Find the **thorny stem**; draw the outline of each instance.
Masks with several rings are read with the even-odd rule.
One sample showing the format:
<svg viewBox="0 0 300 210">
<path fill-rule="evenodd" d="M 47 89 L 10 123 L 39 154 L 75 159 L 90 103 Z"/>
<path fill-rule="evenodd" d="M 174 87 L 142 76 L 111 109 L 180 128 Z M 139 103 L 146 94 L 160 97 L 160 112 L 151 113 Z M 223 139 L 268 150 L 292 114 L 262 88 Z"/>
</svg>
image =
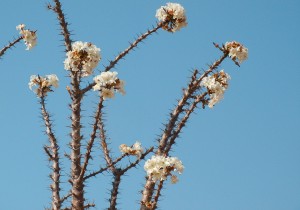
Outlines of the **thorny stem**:
<svg viewBox="0 0 300 210">
<path fill-rule="evenodd" d="M 82 140 L 81 131 L 81 102 L 80 85 L 80 81 L 78 77 L 77 72 L 71 72 L 71 81 L 73 89 L 71 90 L 72 96 L 72 105 L 71 103 L 72 114 L 71 118 L 72 122 L 72 130 L 71 135 L 72 139 L 71 144 L 71 169 L 72 191 L 72 209 L 77 210 L 82 210 L 84 207 L 84 194 L 83 187 L 84 189 L 83 180 L 81 177 L 81 170 L 82 172 L 81 163 L 81 138 Z"/>
<path fill-rule="evenodd" d="M 185 124 L 189 118 L 191 113 L 193 113 L 198 103 L 203 101 L 204 98 L 207 94 L 207 92 L 197 96 L 193 103 L 191 105 L 189 109 L 187 110 L 185 115 L 181 120 L 169 141 L 169 142 L 166 147 L 164 154 L 166 156 L 168 156 L 168 154 L 171 148 L 179 134 L 181 130 L 185 125 Z M 151 202 L 152 208 L 151 210 L 155 210 L 157 207 L 159 196 L 161 195 L 161 191 L 163 187 L 164 181 L 165 180 L 161 180 L 157 187 L 156 193 L 154 197 L 153 202 Z"/>
<path fill-rule="evenodd" d="M 103 107 L 103 97 L 100 97 L 100 102 L 99 102 L 97 110 L 94 118 L 95 120 L 94 124 L 93 125 L 93 129 L 91 134 L 90 139 L 87 146 L 87 150 L 85 154 L 85 158 L 83 166 L 81 171 L 80 178 L 81 179 L 83 179 L 84 175 L 85 175 L 86 171 L 89 161 L 91 158 L 92 147 L 93 147 L 96 136 L 99 120 L 100 115 L 102 107 Z"/>
<path fill-rule="evenodd" d="M 115 169 L 113 173 L 114 177 L 114 180 L 112 184 L 113 187 L 111 191 L 111 196 L 109 200 L 110 202 L 110 208 L 109 206 L 108 210 L 117 210 L 116 206 L 117 204 L 117 199 L 119 188 L 119 186 L 121 182 L 121 176 L 125 173 L 120 169 Z"/>
<path fill-rule="evenodd" d="M 154 150 L 154 147 L 152 147 L 147 150 L 146 151 L 146 152 L 141 155 L 141 157 L 134 162 L 130 164 L 130 165 L 123 169 L 122 170 L 123 173 L 127 172 L 128 170 L 134 167 L 138 164 L 139 164 L 139 162 L 145 158 L 148 154 Z"/>
<path fill-rule="evenodd" d="M 23 38 L 21 35 L 20 37 L 19 37 L 12 42 L 8 42 L 10 43 L 2 48 L 4 49 L 1 49 L 0 53 L 0 57 L 3 56 L 6 51 L 12 47 L 17 43 L 21 41 Z"/>
<path fill-rule="evenodd" d="M 191 114 L 192 113 L 194 112 L 195 108 L 197 108 L 197 104 L 202 101 L 203 101 L 204 97 L 209 93 L 206 92 L 202 94 L 197 96 L 193 103 L 192 103 L 190 107 L 186 112 L 186 113 L 177 126 L 176 130 L 172 133 L 172 136 L 169 141 L 164 152 L 164 155 L 168 156 L 169 151 L 170 151 L 172 146 L 175 142 L 175 141 L 182 129 L 185 125 Z"/>
<path fill-rule="evenodd" d="M 105 71 L 108 71 L 114 67 L 118 62 L 120 60 L 126 56 L 133 48 L 137 47 L 138 44 L 144 40 L 150 35 L 154 33 L 160 28 L 162 27 L 162 24 L 160 23 L 158 23 L 157 26 L 138 37 L 130 46 L 118 55 L 115 59 L 115 60 L 110 62 L 110 65 L 105 68 Z"/>
<path fill-rule="evenodd" d="M 45 105 L 45 99 L 43 94 L 40 101 L 42 114 L 46 129 L 46 133 L 49 139 L 51 152 L 48 149 L 46 150 L 49 157 L 52 162 L 52 168 L 53 172 L 50 176 L 53 182 L 50 186 L 52 193 L 52 210 L 60 210 L 63 200 L 60 199 L 60 169 L 61 171 L 59 164 L 59 146 L 58 146 L 56 138 L 52 130 L 52 126 L 49 113 L 47 111 Z"/>
<path fill-rule="evenodd" d="M 66 51 L 70 51 L 72 50 L 72 46 L 71 44 L 72 42 L 70 38 L 70 33 L 68 29 L 68 24 L 65 19 L 65 16 L 62 10 L 60 1 L 58 0 L 53 0 L 55 4 L 55 7 L 53 7 L 49 6 L 48 8 L 52 9 L 57 15 L 57 17 L 59 21 L 60 27 L 61 25 L 62 34 L 64 37 L 65 45 L 66 47 Z"/>
<path fill-rule="evenodd" d="M 106 160 L 107 165 L 110 165 L 109 169 L 110 169 L 113 173 L 116 169 L 114 165 L 111 157 L 110 156 L 108 146 L 106 140 L 106 135 L 103 121 L 102 116 L 102 112 L 100 111 L 99 119 L 98 124 L 98 126 L 100 133 L 101 144 L 105 160 Z"/>
<path fill-rule="evenodd" d="M 152 203 L 152 210 L 155 210 L 157 207 L 159 196 L 160 198 L 162 187 L 163 189 L 164 180 L 161 180 L 157 187 L 156 194 L 155 193 L 154 199 Z"/>
<path fill-rule="evenodd" d="M 193 77 L 182 97 L 179 101 L 177 105 L 174 109 L 172 113 L 168 123 L 160 140 L 159 141 L 159 145 L 158 149 L 156 153 L 158 155 L 162 155 L 165 151 L 165 149 L 168 143 L 168 141 L 172 136 L 172 131 L 174 130 L 180 114 L 184 112 L 184 111 L 183 107 L 187 105 L 188 105 L 188 99 L 193 98 L 193 95 L 198 88 L 199 90 L 200 83 L 204 77 L 205 77 L 218 67 L 228 55 L 228 52 L 223 52 L 223 55 L 208 68 L 202 76 L 195 80 Z M 141 204 L 141 210 L 148 210 L 152 209 L 146 206 L 151 202 L 151 201 L 153 194 L 155 185 L 150 178 L 151 177 L 147 177 L 147 178 L 142 195 Z"/>
<path fill-rule="evenodd" d="M 120 161 L 125 157 L 129 155 L 127 154 L 123 154 L 122 156 L 118 158 L 114 161 L 113 161 L 112 165 L 110 165 L 109 165 L 104 168 L 99 169 L 99 170 L 94 172 L 90 174 L 85 176 L 84 179 L 84 180 L 88 179 L 92 177 L 94 177 L 99 174 L 103 172 L 108 170 L 110 168 L 112 167 L 110 166 L 114 165 Z"/>
<path fill-rule="evenodd" d="M 136 47 L 137 47 L 138 44 L 144 40 L 150 35 L 154 33 L 163 26 L 162 25 L 161 23 L 158 23 L 157 26 L 150 30 L 149 30 L 140 36 L 126 49 L 117 56 L 116 57 L 113 61 L 110 61 L 110 64 L 106 67 L 104 71 L 108 71 L 110 70 L 122 59 L 132 50 Z M 95 83 L 93 82 L 83 89 L 82 90 L 82 95 L 91 90 Z"/>
<path fill-rule="evenodd" d="M 154 147 L 152 147 L 149 149 L 141 155 L 141 157 L 134 162 L 130 164 L 130 165 L 123 169 L 119 168 L 114 168 L 113 171 L 114 179 L 113 184 L 112 182 L 113 187 L 111 191 L 111 198 L 109 199 L 110 203 L 110 208 L 109 206 L 108 210 L 116 210 L 118 192 L 119 190 L 119 186 L 121 182 L 121 176 L 125 174 L 128 170 L 134 167 L 151 152 L 153 151 Z"/>
</svg>

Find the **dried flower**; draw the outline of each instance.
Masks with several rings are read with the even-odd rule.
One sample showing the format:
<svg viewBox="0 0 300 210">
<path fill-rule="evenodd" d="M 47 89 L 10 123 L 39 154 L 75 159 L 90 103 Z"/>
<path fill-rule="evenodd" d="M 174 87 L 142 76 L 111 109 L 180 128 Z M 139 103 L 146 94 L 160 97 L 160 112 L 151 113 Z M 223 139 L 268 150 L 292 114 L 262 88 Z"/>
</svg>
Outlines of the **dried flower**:
<svg viewBox="0 0 300 210">
<path fill-rule="evenodd" d="M 66 70 L 77 71 L 81 71 L 83 77 L 88 76 L 92 74 L 94 69 L 98 64 L 99 61 L 101 60 L 100 49 L 91 43 L 78 41 L 72 44 L 72 51 L 67 52 L 66 57 L 67 55 L 67 57 L 64 62 L 64 66 Z"/>
<path fill-rule="evenodd" d="M 125 144 L 121 144 L 119 148 L 120 150 L 123 154 L 134 155 L 138 157 L 139 158 L 140 158 L 143 152 L 143 149 L 140 142 L 137 141 L 137 142 L 130 147 Z"/>
<path fill-rule="evenodd" d="M 175 183 L 175 178 L 173 176 L 172 172 L 177 171 L 180 175 L 183 171 L 184 167 L 182 163 L 178 158 L 174 157 L 167 157 L 155 155 L 150 159 L 145 162 L 144 169 L 146 170 L 148 177 L 149 175 L 154 182 L 164 180 L 166 180 L 168 176 L 171 176 L 171 180 L 172 183 Z M 176 179 L 177 183 L 178 179 Z"/>
<path fill-rule="evenodd" d="M 165 6 L 161 6 L 156 12 L 156 16 L 158 19 L 163 25 L 163 29 L 168 30 L 166 31 L 173 32 L 178 31 L 182 28 L 186 26 L 187 26 L 187 22 L 184 8 L 179 4 L 177 3 L 167 3 L 167 5 Z"/>
<path fill-rule="evenodd" d="M 210 98 L 208 105 L 210 108 L 214 108 L 212 107 L 221 100 L 223 99 L 225 90 L 228 88 L 228 83 L 230 79 L 231 79 L 229 75 L 222 70 L 221 71 L 214 74 L 210 76 L 204 77 L 201 82 L 200 85 L 207 88 Z"/>
<path fill-rule="evenodd" d="M 31 49 L 35 46 L 36 46 L 37 40 L 36 32 L 28 30 L 25 29 L 25 24 L 21 24 L 15 27 L 17 28 L 15 29 L 20 30 L 20 34 L 21 34 L 26 46 L 27 46 L 26 50 L 30 50 Z"/>
<path fill-rule="evenodd" d="M 50 74 L 52 75 L 47 75 L 44 77 L 33 75 L 30 78 L 30 82 L 28 83 L 30 90 L 32 90 L 36 93 L 38 97 L 46 96 L 47 94 L 47 92 L 51 92 L 52 91 L 51 86 L 58 87 L 58 83 L 59 79 L 58 78 L 55 74 Z M 32 88 L 35 87 L 35 89 Z"/>
<path fill-rule="evenodd" d="M 226 42 L 225 44 L 225 48 L 228 52 L 229 50 L 229 55 L 235 62 L 237 58 L 238 60 L 238 62 L 241 63 L 248 58 L 248 49 L 241 44 L 235 41 L 231 41 L 233 42 Z"/>
<path fill-rule="evenodd" d="M 115 72 L 111 72 L 109 71 L 107 72 L 103 72 L 99 75 L 95 77 L 94 78 L 94 82 L 96 83 L 93 87 L 94 91 L 98 90 L 100 91 L 103 98 L 105 100 L 108 98 L 113 98 L 114 96 L 114 91 L 120 92 L 123 96 L 125 93 L 124 87 L 125 83 L 123 80 L 118 79 L 117 74 L 119 73 Z"/>
</svg>

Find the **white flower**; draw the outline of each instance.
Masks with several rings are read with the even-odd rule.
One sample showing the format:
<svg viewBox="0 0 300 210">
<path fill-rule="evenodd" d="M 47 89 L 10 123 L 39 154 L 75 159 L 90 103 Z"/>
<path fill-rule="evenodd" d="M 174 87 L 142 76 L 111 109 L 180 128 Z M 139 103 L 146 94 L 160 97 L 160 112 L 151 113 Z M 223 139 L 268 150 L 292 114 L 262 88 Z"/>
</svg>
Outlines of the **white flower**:
<svg viewBox="0 0 300 210">
<path fill-rule="evenodd" d="M 121 144 L 119 148 L 122 153 L 125 154 L 134 155 L 138 157 L 139 158 L 140 158 L 143 152 L 143 149 L 140 142 L 137 141 L 137 142 L 130 147 L 125 144 Z"/>
<path fill-rule="evenodd" d="M 113 72 L 107 71 L 109 72 L 103 72 L 99 75 L 95 76 L 93 79 L 95 83 L 95 84 L 93 87 L 94 91 L 100 91 L 103 98 L 105 100 L 108 98 L 113 98 L 114 96 L 114 91 L 120 92 L 123 96 L 125 93 L 124 86 L 125 82 L 117 78 L 118 73 L 117 72 Z"/>
<path fill-rule="evenodd" d="M 238 59 L 238 62 L 241 63 L 248 58 L 248 49 L 241 44 L 235 41 L 231 41 L 233 42 L 226 42 L 225 45 L 225 49 L 229 51 L 229 56 L 234 60 Z"/>
<path fill-rule="evenodd" d="M 48 79 L 49 86 L 51 86 L 51 85 L 57 88 L 58 87 L 58 83 L 59 79 L 58 78 L 55 74 L 50 74 L 52 75 L 46 75 L 47 81 Z"/>
<path fill-rule="evenodd" d="M 52 91 L 51 86 L 58 87 L 58 77 L 54 74 L 50 74 L 52 75 L 46 75 L 45 77 L 34 75 L 31 76 L 28 84 L 30 89 L 38 95 L 38 97 L 46 96 L 48 91 L 49 92 Z M 36 89 L 33 89 L 34 88 Z"/>
<path fill-rule="evenodd" d="M 66 70 L 76 71 L 80 71 L 82 72 L 82 76 L 88 76 L 92 74 L 94 69 L 98 64 L 99 61 L 101 60 L 100 49 L 91 43 L 78 41 L 72 44 L 72 51 L 67 52 L 66 57 L 67 55 L 67 57 L 64 62 L 64 66 Z"/>
<path fill-rule="evenodd" d="M 103 99 L 105 100 L 109 98 L 113 98 L 114 96 L 114 90 L 112 89 L 102 88 L 101 91 Z"/>
<path fill-rule="evenodd" d="M 208 104 L 209 108 L 213 108 L 213 106 L 221 100 L 223 99 L 225 91 L 228 87 L 228 83 L 230 79 L 231 79 L 229 75 L 222 70 L 221 71 L 210 76 L 204 77 L 201 82 L 200 85 L 207 88 L 209 93 L 210 99 Z"/>
<path fill-rule="evenodd" d="M 167 5 L 165 6 L 161 6 L 156 12 L 156 16 L 161 23 L 163 24 L 163 29 L 168 30 L 166 31 L 173 32 L 178 31 L 183 27 L 187 26 L 187 24 L 185 12 L 184 8 L 179 4 L 177 3 L 167 3 Z"/>
<path fill-rule="evenodd" d="M 15 29 L 20 30 L 20 34 L 21 34 L 26 46 L 27 46 L 26 50 L 30 50 L 31 49 L 35 46 L 36 46 L 37 41 L 36 32 L 28 30 L 25 29 L 25 24 L 21 24 L 15 27 L 17 28 Z"/>
<path fill-rule="evenodd" d="M 146 170 L 148 177 L 149 175 L 154 182 L 164 180 L 166 180 L 168 176 L 171 176 L 171 180 L 174 184 L 172 176 L 175 176 L 171 173 L 175 171 L 177 171 L 180 175 L 183 171 L 184 167 L 182 163 L 178 158 L 174 157 L 167 157 L 155 155 L 150 159 L 145 162 L 144 169 Z"/>
</svg>

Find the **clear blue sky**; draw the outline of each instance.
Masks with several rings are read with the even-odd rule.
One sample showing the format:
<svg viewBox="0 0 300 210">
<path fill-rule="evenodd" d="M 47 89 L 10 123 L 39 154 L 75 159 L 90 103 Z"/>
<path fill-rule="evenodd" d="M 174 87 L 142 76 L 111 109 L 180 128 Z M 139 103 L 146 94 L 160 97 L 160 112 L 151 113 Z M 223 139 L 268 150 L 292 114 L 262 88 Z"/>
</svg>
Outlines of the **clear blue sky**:
<svg viewBox="0 0 300 210">
<path fill-rule="evenodd" d="M 223 100 L 213 109 L 198 110 L 184 130 L 172 155 L 179 157 L 186 167 L 177 185 L 166 184 L 159 207 L 164 210 L 300 210 L 300 68 L 299 55 L 300 43 L 300 1 L 296 0 L 233 0 L 229 1 L 217 0 L 182 0 L 178 2 L 186 8 L 189 26 L 174 34 L 161 31 L 149 38 L 116 67 L 120 78 L 126 81 L 127 96 L 119 95 L 113 100 L 107 102 L 106 115 L 108 133 L 115 156 L 119 156 L 118 146 L 122 143 L 131 144 L 138 140 L 147 147 L 151 146 L 167 118 L 167 114 L 181 94 L 180 89 L 186 85 L 192 68 L 204 68 L 220 56 L 220 52 L 212 46 L 212 42 L 222 43 L 233 40 L 241 41 L 249 50 L 249 59 L 239 68 L 228 60 L 221 66 L 233 77 Z M 56 133 L 61 143 L 61 153 L 68 152 L 69 112 L 67 104 L 69 100 L 65 87 L 68 83 L 67 72 L 63 69 L 64 49 L 55 14 L 46 10 L 46 0 L 11 0 L 0 2 L 1 14 L 1 25 L 0 42 L 2 46 L 18 34 L 14 27 L 22 22 L 29 28 L 38 30 L 38 46 L 31 51 L 25 51 L 25 45 L 21 42 L 12 50 L 8 51 L 0 62 L 1 73 L 0 112 L 1 145 L 0 150 L 1 171 L 0 176 L 0 192 L 1 210 L 39 210 L 48 205 L 50 196 L 47 160 L 42 148 L 47 141 L 40 116 L 38 100 L 28 88 L 29 77 L 33 74 L 43 75 L 53 73 L 60 77 L 60 88 L 49 94 L 48 108 L 53 115 Z M 128 41 L 133 41 L 136 36 L 156 23 L 155 10 L 169 1 L 132 1 L 110 1 L 90 0 L 86 1 L 62 1 L 73 34 L 72 39 L 91 42 L 101 48 L 103 58 L 97 69 L 101 71 L 108 61 L 128 46 Z M 118 208 L 126 210 L 138 209 L 139 191 L 143 183 L 145 174 L 142 163 L 138 168 L 129 172 L 121 185 L 121 197 Z M 106 208 L 111 178 L 108 173 L 95 179 L 91 179 L 88 185 L 88 198 L 99 206 L 95 209 Z M 89 123 L 97 100 L 97 93 L 91 93 L 84 103 L 84 122 Z M 95 152 L 94 167 L 98 166 L 104 160 Z M 66 177 L 70 165 L 65 161 L 64 165 Z M 86 137 L 90 128 L 86 123 Z"/>
</svg>

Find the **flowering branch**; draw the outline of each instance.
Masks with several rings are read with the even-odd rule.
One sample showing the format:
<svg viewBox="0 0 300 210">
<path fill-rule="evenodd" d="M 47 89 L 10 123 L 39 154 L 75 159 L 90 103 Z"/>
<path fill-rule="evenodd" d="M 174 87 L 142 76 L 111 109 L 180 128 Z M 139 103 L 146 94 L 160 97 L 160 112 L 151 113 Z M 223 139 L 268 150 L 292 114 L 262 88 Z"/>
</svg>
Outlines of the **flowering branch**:
<svg viewBox="0 0 300 210">
<path fill-rule="evenodd" d="M 23 39 L 21 35 L 20 37 L 19 37 L 13 41 L 11 42 L 9 42 L 9 44 L 3 47 L 0 52 L 0 57 L 3 56 L 6 51 L 11 48 L 17 43 L 21 41 Z"/>
<path fill-rule="evenodd" d="M 104 72 L 110 71 L 116 64 L 128 54 L 132 50 L 141 42 L 146 39 L 149 35 L 151 35 L 156 32 L 156 31 L 162 27 L 162 24 L 160 23 L 158 23 L 156 27 L 155 27 L 150 30 L 149 30 L 140 36 L 132 43 L 131 43 L 129 47 L 127 48 L 117 56 L 116 57 L 113 61 L 110 61 L 110 64 L 105 68 Z M 86 87 L 81 90 L 83 96 L 86 92 L 87 92 L 92 89 L 92 87 L 97 83 L 93 82 Z"/>
<path fill-rule="evenodd" d="M 59 165 L 59 147 L 57 143 L 56 137 L 52 131 L 52 125 L 50 121 L 50 117 L 46 109 L 45 104 L 45 97 L 43 94 L 40 100 L 41 108 L 44 121 L 46 129 L 46 133 L 48 137 L 50 143 L 51 153 L 45 146 L 44 148 L 49 157 L 52 162 L 52 168 L 53 172 L 50 176 L 53 182 L 50 186 L 50 187 L 52 191 L 52 209 L 55 210 L 60 210 L 62 202 L 60 198 L 60 173 L 61 169 Z"/>
<path fill-rule="evenodd" d="M 156 150 L 156 155 L 161 155 L 165 153 L 165 150 L 169 140 L 172 135 L 172 132 L 175 128 L 176 124 L 178 121 L 180 114 L 184 112 L 184 106 L 188 105 L 188 100 L 192 98 L 195 91 L 199 89 L 200 87 L 200 83 L 204 77 L 205 77 L 219 66 L 222 62 L 228 55 L 228 52 L 224 52 L 222 56 L 209 67 L 202 76 L 197 79 L 196 80 L 197 71 L 194 71 L 192 78 L 187 88 L 184 92 L 182 97 L 179 101 L 177 105 L 171 114 L 171 117 L 159 141 L 159 146 L 157 152 Z M 148 206 L 152 206 L 151 202 L 154 190 L 155 184 L 152 180 L 151 177 L 148 176 L 144 187 L 143 194 L 141 202 L 141 209 L 143 210 L 147 210 L 153 208 Z M 173 141 L 175 141 L 176 137 L 175 138 Z M 182 128 L 180 128 L 179 133 L 181 129 Z"/>
</svg>

